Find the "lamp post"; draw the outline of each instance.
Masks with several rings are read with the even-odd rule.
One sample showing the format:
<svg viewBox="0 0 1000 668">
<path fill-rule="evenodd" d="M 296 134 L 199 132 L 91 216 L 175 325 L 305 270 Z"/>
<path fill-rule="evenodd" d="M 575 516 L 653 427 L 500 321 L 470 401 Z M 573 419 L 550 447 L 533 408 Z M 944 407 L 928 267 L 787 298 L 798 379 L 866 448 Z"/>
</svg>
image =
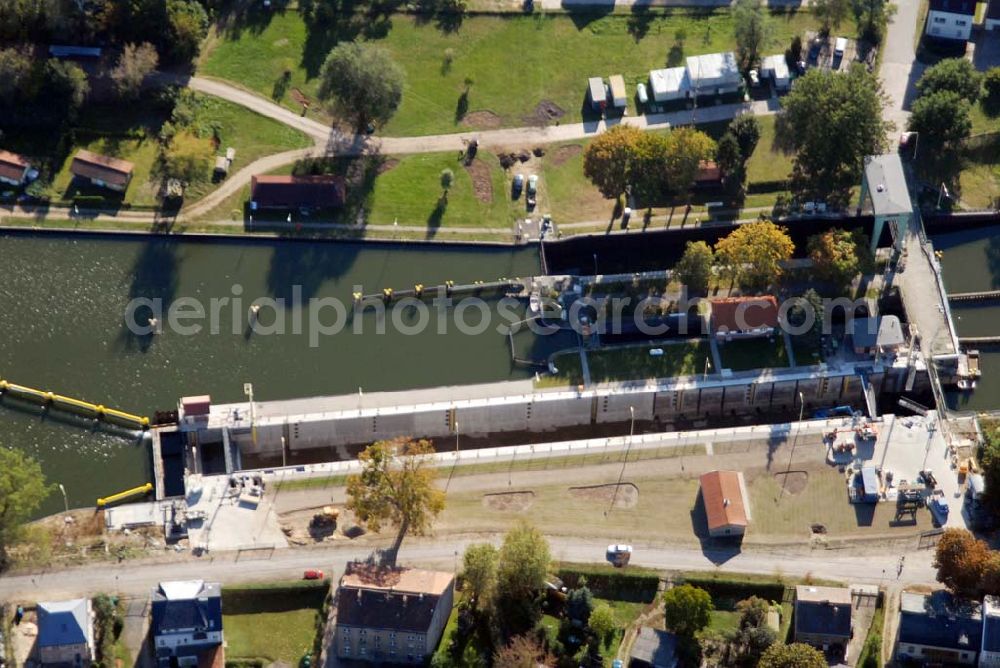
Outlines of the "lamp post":
<svg viewBox="0 0 1000 668">
<path fill-rule="evenodd" d="M 68 500 L 66 490 L 63 484 L 59 482 L 58 487 L 63 497 L 64 501 L 64 509 L 67 516 L 69 512 L 68 505 Z"/>
<path fill-rule="evenodd" d="M 705 363 L 703 373 L 703 380 L 706 380 L 707 378 L 708 371 L 711 367 L 710 358 L 706 356 L 705 361 Z"/>
</svg>

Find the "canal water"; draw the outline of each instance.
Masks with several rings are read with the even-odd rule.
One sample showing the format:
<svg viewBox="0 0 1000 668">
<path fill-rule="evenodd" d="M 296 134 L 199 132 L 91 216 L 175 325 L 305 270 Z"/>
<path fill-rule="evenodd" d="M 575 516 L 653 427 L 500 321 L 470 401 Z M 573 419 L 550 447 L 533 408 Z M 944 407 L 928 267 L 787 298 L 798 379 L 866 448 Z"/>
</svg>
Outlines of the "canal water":
<svg viewBox="0 0 1000 668">
<path fill-rule="evenodd" d="M 992 227 L 931 235 L 935 249 L 944 252 L 941 261 L 946 289 L 950 292 L 970 292 L 1000 289 L 1000 228 Z M 947 396 L 948 406 L 954 409 L 983 411 L 1000 409 L 1000 349 L 985 347 L 981 351 L 982 375 L 974 391 L 968 393 L 952 392 Z M 972 303 L 953 303 L 951 308 L 956 327 L 960 336 L 1000 336 L 1000 304 L 993 302 L 985 306 Z"/>
<path fill-rule="evenodd" d="M 169 239 L 17 234 L 0 236 L 0 361 L 0 376 L 11 381 L 146 415 L 174 408 L 180 395 L 211 394 L 215 403 L 243 400 L 243 383 L 252 382 L 257 400 L 470 383 L 528 377 L 534 371 L 512 363 L 508 339 L 491 327 L 480 333 L 461 333 L 452 317 L 444 319 L 445 334 L 439 333 L 437 314 L 431 311 L 431 325 L 418 334 L 401 333 L 388 317 L 384 333 L 378 333 L 376 316 L 370 312 L 359 318 L 361 333 L 352 332 L 353 320 L 341 333 L 311 337 L 308 309 L 303 311 L 301 332 L 293 332 L 298 310 L 291 301 L 336 298 L 349 309 L 357 285 L 366 293 L 424 285 L 535 275 L 540 271 L 537 250 L 464 246 L 394 245 L 291 241 Z M 128 437 L 66 425 L 50 416 L 0 406 L 0 445 L 19 447 L 39 458 L 50 481 L 64 484 L 72 506 L 91 506 L 96 498 L 149 480 L 147 449 Z M 127 307 L 133 298 L 161 299 L 165 307 L 181 298 L 194 298 L 209 311 L 211 299 L 242 297 L 242 309 L 219 307 L 219 333 L 212 333 L 207 318 L 200 333 L 188 335 L 169 330 L 166 315 L 161 316 L 162 335 L 137 335 L 125 326 Z M 284 324 L 285 334 L 260 335 L 249 331 L 247 309 L 259 297 L 286 298 L 284 310 L 261 307 L 258 325 L 273 329 Z M 534 336 L 518 354 L 544 358 L 546 342 Z M 416 328 L 419 316 L 413 306 L 399 312 L 398 322 Z M 63 501 L 57 492 L 47 500 L 43 512 L 58 510 Z M 327 326 L 336 321 L 338 314 L 328 309 L 319 319 Z M 137 310 L 139 325 L 150 315 L 147 303 Z M 471 308 L 464 321 L 476 325 L 478 311 Z M 496 317 L 496 300 L 488 300 L 487 309 Z M 232 327 L 232 313 L 240 313 L 240 327 Z"/>
</svg>

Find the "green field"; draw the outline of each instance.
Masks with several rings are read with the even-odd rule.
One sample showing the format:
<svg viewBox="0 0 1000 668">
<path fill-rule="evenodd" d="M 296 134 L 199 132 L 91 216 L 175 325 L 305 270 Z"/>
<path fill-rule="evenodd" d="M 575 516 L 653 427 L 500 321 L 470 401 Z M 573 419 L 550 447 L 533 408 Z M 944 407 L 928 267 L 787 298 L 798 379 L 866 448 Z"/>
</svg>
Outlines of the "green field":
<svg viewBox="0 0 1000 668">
<path fill-rule="evenodd" d="M 741 371 L 765 368 L 778 368 L 787 367 L 789 363 L 783 337 L 776 336 L 772 339 L 766 338 L 735 340 L 719 344 L 719 351 L 723 366 L 734 371 Z"/>
<path fill-rule="evenodd" d="M 320 583 L 293 583 L 287 586 L 279 585 L 273 589 L 267 587 L 242 589 L 238 590 L 238 600 L 234 602 L 235 592 L 228 588 L 223 590 L 223 622 L 227 644 L 226 659 L 263 659 L 265 664 L 279 662 L 288 665 L 298 665 L 303 656 L 312 654 L 317 631 L 317 621 L 328 586 Z"/>
<path fill-rule="evenodd" d="M 655 68 L 683 64 L 684 57 L 735 49 L 732 16 L 727 10 L 668 10 L 606 15 L 579 12 L 547 15 L 466 16 L 457 30 L 446 30 L 425 18 L 396 14 L 373 23 L 360 15 L 339 15 L 334 25 L 309 27 L 295 10 L 288 10 L 246 30 L 223 28 L 211 36 L 199 66 L 199 74 L 233 81 L 299 111 L 292 90 L 296 88 L 315 104 L 320 65 L 337 41 L 359 37 L 383 44 L 406 71 L 407 79 L 402 105 L 384 130 L 386 135 L 415 135 L 454 132 L 465 129 L 520 126 L 534 123 L 536 107 L 542 100 L 554 103 L 565 112 L 560 122 L 579 122 L 583 117 L 587 77 L 622 74 L 630 91 Z M 783 52 L 793 35 L 815 28 L 817 23 L 809 11 L 775 12 L 774 35 L 764 52 Z"/>
<path fill-rule="evenodd" d="M 761 136 L 753 154 L 747 164 L 747 180 L 749 184 L 782 180 L 787 179 L 792 171 L 792 160 L 793 156 L 783 151 L 776 142 L 776 115 L 757 116 L 761 131 Z"/>
<path fill-rule="evenodd" d="M 710 353 L 706 341 L 699 340 L 675 343 L 592 350 L 587 351 L 587 356 L 591 382 L 596 383 L 691 375 L 701 372 Z M 559 374 L 544 379 L 544 385 L 580 385 L 584 380 L 579 353 L 575 351 L 557 355 L 553 360 Z M 663 355 L 655 357 L 649 355 L 649 350 L 655 347 L 662 348 Z"/>
</svg>

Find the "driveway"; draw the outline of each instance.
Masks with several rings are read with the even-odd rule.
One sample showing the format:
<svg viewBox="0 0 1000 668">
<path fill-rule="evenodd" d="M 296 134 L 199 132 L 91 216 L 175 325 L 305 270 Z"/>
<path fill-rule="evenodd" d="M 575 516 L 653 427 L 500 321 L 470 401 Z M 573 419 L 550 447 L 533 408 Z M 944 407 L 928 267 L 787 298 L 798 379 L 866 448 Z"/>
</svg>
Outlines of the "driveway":
<svg viewBox="0 0 1000 668">
<path fill-rule="evenodd" d="M 917 60 L 915 46 L 916 36 L 923 26 L 917 26 L 920 4 L 920 0 L 897 0 L 897 11 L 888 27 L 886 40 L 883 45 L 882 63 L 880 74 L 884 89 L 890 100 L 885 111 L 885 118 L 894 122 L 898 131 L 905 130 L 910 108 L 916 93 L 915 85 L 925 69 L 924 65 Z"/>
</svg>

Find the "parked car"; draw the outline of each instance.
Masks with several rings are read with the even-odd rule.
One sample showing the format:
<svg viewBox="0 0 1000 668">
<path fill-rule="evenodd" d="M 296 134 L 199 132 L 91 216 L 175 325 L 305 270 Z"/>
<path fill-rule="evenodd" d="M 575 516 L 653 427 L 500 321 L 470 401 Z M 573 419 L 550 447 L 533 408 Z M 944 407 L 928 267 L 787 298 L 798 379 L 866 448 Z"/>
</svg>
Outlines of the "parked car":
<svg viewBox="0 0 1000 668">
<path fill-rule="evenodd" d="M 317 569 L 309 569 L 304 572 L 303 577 L 304 580 L 320 580 L 324 579 L 324 571 Z"/>
<path fill-rule="evenodd" d="M 844 55 L 847 45 L 847 38 L 842 37 L 838 37 L 835 42 L 834 56 L 841 59 Z"/>
<path fill-rule="evenodd" d="M 537 174 L 531 174 L 528 179 L 527 184 L 527 194 L 530 196 L 534 196 L 537 191 L 538 178 Z"/>
<path fill-rule="evenodd" d="M 646 86 L 644 83 L 639 83 L 637 86 L 637 97 L 640 104 L 645 105 L 648 103 L 648 96 Z"/>
<path fill-rule="evenodd" d="M 606 560 L 616 567 L 623 567 L 629 563 L 633 550 L 632 545 L 622 544 L 614 544 L 608 546 L 606 554 Z"/>
<path fill-rule="evenodd" d="M 524 182 L 525 180 L 523 174 L 519 173 L 514 176 L 512 184 L 512 198 L 516 200 L 520 197 L 524 187 Z"/>
<path fill-rule="evenodd" d="M 760 80 L 759 73 L 757 69 L 749 69 L 748 76 L 749 80 L 752 87 L 758 87 L 760 84 Z"/>
</svg>

